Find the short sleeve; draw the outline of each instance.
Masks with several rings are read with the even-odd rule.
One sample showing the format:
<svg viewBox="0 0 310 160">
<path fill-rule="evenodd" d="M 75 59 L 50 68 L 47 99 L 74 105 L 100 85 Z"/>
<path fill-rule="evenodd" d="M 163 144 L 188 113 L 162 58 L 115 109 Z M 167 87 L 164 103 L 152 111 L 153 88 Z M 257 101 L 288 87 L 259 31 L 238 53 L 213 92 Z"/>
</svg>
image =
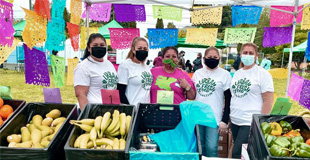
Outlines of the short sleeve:
<svg viewBox="0 0 310 160">
<path fill-rule="evenodd" d="M 232 78 L 230 74 L 231 73 L 226 72 L 225 75 L 224 83 L 223 87 L 224 85 L 223 90 L 225 91 L 230 88 L 230 83 L 231 85 Z"/>
<path fill-rule="evenodd" d="M 90 86 L 90 77 L 89 73 L 85 67 L 80 64 L 76 67 L 76 68 L 74 72 L 74 86 L 79 86 L 77 85 L 86 86 Z"/>
<path fill-rule="evenodd" d="M 192 77 L 192 81 L 195 82 L 196 82 L 198 77 L 197 76 L 197 71 L 195 72 L 194 73 Z"/>
<path fill-rule="evenodd" d="M 262 71 L 260 78 L 260 83 L 261 93 L 270 92 L 274 92 L 274 88 L 272 76 L 271 75 L 268 71 L 262 70 L 261 73 Z"/>
<path fill-rule="evenodd" d="M 125 64 L 126 63 L 121 63 L 118 69 L 118 83 L 121 84 L 127 85 L 128 83 L 128 78 L 129 76 L 128 69 Z"/>
</svg>

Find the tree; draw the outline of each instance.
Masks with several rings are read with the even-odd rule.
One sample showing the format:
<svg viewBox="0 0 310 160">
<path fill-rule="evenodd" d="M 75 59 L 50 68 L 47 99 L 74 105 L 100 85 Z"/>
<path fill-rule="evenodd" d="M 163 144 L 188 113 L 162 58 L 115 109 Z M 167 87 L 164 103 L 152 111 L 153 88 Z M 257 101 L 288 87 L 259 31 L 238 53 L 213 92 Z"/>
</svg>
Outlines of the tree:
<svg viewBox="0 0 310 160">
<path fill-rule="evenodd" d="M 164 27 L 163 19 L 159 18 L 158 18 L 156 23 L 156 27 L 155 25 L 156 29 L 163 29 Z"/>
<path fill-rule="evenodd" d="M 67 11 L 67 8 L 65 8 L 63 14 L 63 18 L 65 22 L 65 26 L 67 22 L 71 22 L 70 21 L 71 14 Z M 65 27 L 65 33 L 66 39 L 70 38 L 69 35 L 67 27 Z"/>
<path fill-rule="evenodd" d="M 167 28 L 172 28 L 170 29 L 175 28 L 176 28 L 176 27 L 173 22 L 169 22 L 167 26 Z"/>
</svg>

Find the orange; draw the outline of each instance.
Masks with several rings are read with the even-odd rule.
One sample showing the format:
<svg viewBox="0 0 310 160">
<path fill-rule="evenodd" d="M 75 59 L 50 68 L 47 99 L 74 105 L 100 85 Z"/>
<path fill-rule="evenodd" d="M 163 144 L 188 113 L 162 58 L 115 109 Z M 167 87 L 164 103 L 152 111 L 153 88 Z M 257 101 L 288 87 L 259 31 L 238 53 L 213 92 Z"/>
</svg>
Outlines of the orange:
<svg viewBox="0 0 310 160">
<path fill-rule="evenodd" d="M 8 118 L 9 115 L 13 112 L 13 108 L 9 105 L 3 105 L 1 109 L 0 107 L 0 116 L 3 118 Z"/>
<path fill-rule="evenodd" d="M 3 106 L 4 102 L 2 98 L 0 96 L 0 108 Z"/>
<path fill-rule="evenodd" d="M 5 122 L 3 121 L 1 115 L 0 117 L 0 126 Z"/>
</svg>

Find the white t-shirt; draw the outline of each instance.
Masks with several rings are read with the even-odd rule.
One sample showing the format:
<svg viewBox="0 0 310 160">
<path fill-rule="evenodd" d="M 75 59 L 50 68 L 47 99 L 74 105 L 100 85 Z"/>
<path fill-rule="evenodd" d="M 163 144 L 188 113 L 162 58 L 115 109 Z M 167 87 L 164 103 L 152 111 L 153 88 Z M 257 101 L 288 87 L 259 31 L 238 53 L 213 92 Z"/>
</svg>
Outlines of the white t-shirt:
<svg viewBox="0 0 310 160">
<path fill-rule="evenodd" d="M 219 124 L 222 120 L 224 96 L 224 91 L 225 91 L 230 88 L 229 87 L 231 82 L 231 76 L 229 72 L 219 67 L 216 70 L 212 71 L 209 70 L 205 67 L 198 70 L 194 73 L 193 78 L 192 78 L 196 88 L 196 99 L 194 100 L 199 101 L 208 104 L 212 109 L 215 115 L 217 123 Z"/>
<path fill-rule="evenodd" d="M 150 88 L 152 84 L 153 78 L 149 68 L 146 64 L 139 64 L 135 63 L 130 59 L 125 59 L 120 65 L 118 69 L 118 76 L 119 78 L 118 83 L 122 84 L 127 85 L 126 91 L 125 94 L 128 100 L 131 105 L 136 105 L 136 107 L 138 103 L 150 103 Z"/>
<path fill-rule="evenodd" d="M 98 62 L 94 60 L 90 55 L 89 57 L 84 60 L 80 63 L 77 66 L 74 72 L 74 86 L 89 86 L 89 90 L 87 94 L 88 103 L 102 103 L 101 93 L 100 89 L 107 89 L 111 90 L 116 89 L 118 79 L 116 71 L 113 65 L 110 61 L 106 60 L 102 62 Z"/>
<path fill-rule="evenodd" d="M 232 123 L 240 126 L 245 125 L 250 126 L 252 121 L 252 114 L 261 114 L 262 106 L 263 104 L 262 93 L 269 92 L 274 92 L 273 80 L 271 74 L 267 71 L 260 67 L 256 65 L 248 70 L 241 69 L 235 72 L 231 85 L 232 98 L 230 107 L 231 109 L 230 116 Z"/>
</svg>

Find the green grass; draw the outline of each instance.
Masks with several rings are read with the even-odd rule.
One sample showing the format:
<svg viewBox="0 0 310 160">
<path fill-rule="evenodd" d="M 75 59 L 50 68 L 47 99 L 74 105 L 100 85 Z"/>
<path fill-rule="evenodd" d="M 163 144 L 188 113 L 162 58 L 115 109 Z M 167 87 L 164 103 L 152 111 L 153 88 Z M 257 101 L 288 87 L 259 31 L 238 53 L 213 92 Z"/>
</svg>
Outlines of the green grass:
<svg viewBox="0 0 310 160">
<path fill-rule="evenodd" d="M 14 71 L 8 70 L 6 74 L 1 68 L 0 73 L 0 85 L 5 86 L 11 86 L 11 93 L 13 98 L 16 99 L 26 100 L 26 102 L 44 102 L 43 90 L 44 86 L 40 86 L 25 84 L 25 76 L 23 72 L 18 73 Z M 63 103 L 77 103 L 77 100 L 75 96 L 74 89 L 73 85 L 65 85 L 64 87 L 60 87 L 62 99 Z M 278 97 L 284 97 L 285 95 L 286 83 L 286 79 L 274 79 L 274 83 L 275 93 L 276 93 Z M 294 104 L 293 105 L 289 113 L 290 114 L 295 115 L 305 110 L 307 110 L 306 109 L 299 105 L 298 102 L 292 100 L 290 101 Z M 53 76 L 51 72 L 50 74 L 51 84 L 50 88 L 54 88 L 55 87 L 55 83 L 53 81 Z M 306 79 L 310 79 L 310 75 L 309 74 L 305 76 Z M 65 83 L 66 81 L 66 75 L 65 77 Z"/>
</svg>

